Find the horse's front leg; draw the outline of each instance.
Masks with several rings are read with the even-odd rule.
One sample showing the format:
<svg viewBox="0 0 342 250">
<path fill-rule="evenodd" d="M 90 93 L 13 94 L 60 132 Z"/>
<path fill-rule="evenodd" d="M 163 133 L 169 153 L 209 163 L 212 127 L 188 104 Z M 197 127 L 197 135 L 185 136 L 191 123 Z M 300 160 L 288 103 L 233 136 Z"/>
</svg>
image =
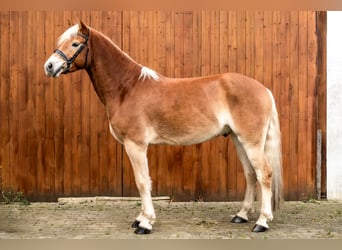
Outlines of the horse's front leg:
<svg viewBox="0 0 342 250">
<path fill-rule="evenodd" d="M 147 234 L 151 232 L 152 228 L 156 218 L 151 196 L 151 179 L 149 175 L 148 163 L 147 156 L 147 145 L 133 142 L 134 141 L 126 140 L 124 144 L 125 149 L 133 167 L 136 185 L 139 191 L 142 203 L 142 210 L 136 220 L 131 226 L 136 228 L 135 233 L 138 234 Z"/>
</svg>

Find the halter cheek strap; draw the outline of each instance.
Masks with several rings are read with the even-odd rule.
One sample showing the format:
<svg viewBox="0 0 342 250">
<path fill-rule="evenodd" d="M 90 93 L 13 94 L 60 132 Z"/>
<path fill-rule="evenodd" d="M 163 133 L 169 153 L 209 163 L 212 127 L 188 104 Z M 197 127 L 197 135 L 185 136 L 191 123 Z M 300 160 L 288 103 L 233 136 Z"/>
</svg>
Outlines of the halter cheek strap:
<svg viewBox="0 0 342 250">
<path fill-rule="evenodd" d="M 71 65 L 75 60 L 77 57 L 82 51 L 86 45 L 88 41 L 88 36 L 86 36 L 82 34 L 79 35 L 85 38 L 85 42 L 81 44 L 80 45 L 74 55 L 70 58 L 67 57 L 64 53 L 64 52 L 58 49 L 54 50 L 54 53 L 58 54 L 60 56 L 65 60 L 67 64 L 67 68 L 65 69 L 64 73 L 68 73 L 70 70 Z M 88 53 L 89 48 L 88 48 L 85 61 L 84 67 L 86 67 L 87 63 Z"/>
</svg>

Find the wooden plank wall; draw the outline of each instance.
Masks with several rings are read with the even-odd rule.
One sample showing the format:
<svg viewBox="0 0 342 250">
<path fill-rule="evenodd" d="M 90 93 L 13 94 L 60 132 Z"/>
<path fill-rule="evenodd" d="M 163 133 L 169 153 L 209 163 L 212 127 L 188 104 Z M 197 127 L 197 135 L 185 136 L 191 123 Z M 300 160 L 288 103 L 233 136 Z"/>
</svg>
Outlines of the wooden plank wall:
<svg viewBox="0 0 342 250">
<path fill-rule="evenodd" d="M 98 195 L 137 196 L 132 169 L 121 145 L 117 144 L 110 135 L 105 112 L 99 101 L 85 72 L 79 72 L 53 79 L 45 77 L 42 66 L 54 48 L 56 39 L 62 32 L 79 19 L 104 33 L 137 61 L 165 75 L 172 77 L 202 76 L 230 71 L 246 74 L 260 81 L 274 93 L 280 116 L 282 133 L 285 194 L 287 200 L 299 200 L 314 197 L 315 187 L 315 150 L 317 123 L 317 106 L 324 111 L 325 103 L 319 101 L 316 91 L 317 85 L 325 84 L 324 77 L 318 78 L 317 59 L 319 38 L 316 31 L 317 13 L 312 11 L 201 11 L 170 12 L 160 11 L 12 11 L 0 11 L 0 181 L 1 187 L 22 191 L 29 199 L 50 201 L 62 196 L 85 196 Z M 202 199 L 206 201 L 239 200 L 243 198 L 245 183 L 242 169 L 230 139 L 220 137 L 209 142 L 192 146 L 151 146 L 148 151 L 150 170 L 153 182 L 153 195 L 168 195 L 177 200 L 191 200 Z M 327 29 L 323 22 L 320 29 Z M 324 96 L 324 88 L 319 94 Z"/>
</svg>

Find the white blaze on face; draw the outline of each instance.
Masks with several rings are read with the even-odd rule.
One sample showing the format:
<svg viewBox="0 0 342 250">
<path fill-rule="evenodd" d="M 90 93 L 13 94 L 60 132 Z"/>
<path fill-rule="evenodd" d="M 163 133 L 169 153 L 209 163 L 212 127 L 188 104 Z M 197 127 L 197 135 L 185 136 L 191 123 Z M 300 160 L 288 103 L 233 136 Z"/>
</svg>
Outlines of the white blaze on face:
<svg viewBox="0 0 342 250">
<path fill-rule="evenodd" d="M 53 53 L 45 63 L 44 66 L 44 70 L 46 74 L 46 75 L 56 77 L 58 77 L 63 71 L 65 65 L 66 67 L 65 60 L 57 55 L 58 54 Z M 71 36 L 76 35 L 79 29 L 79 25 L 74 25 L 68 29 L 58 38 L 57 43 L 57 47 L 59 47 L 65 40 L 70 39 Z"/>
</svg>

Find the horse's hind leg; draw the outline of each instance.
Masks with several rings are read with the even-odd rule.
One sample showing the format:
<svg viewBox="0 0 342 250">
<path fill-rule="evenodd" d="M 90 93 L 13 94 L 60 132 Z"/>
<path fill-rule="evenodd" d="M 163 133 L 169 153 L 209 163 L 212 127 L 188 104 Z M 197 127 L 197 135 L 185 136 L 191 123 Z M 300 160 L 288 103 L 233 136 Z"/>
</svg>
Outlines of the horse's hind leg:
<svg viewBox="0 0 342 250">
<path fill-rule="evenodd" d="M 257 181 L 255 172 L 250 162 L 242 145 L 234 134 L 231 137 L 233 141 L 240 160 L 242 164 L 244 170 L 244 174 L 246 179 L 246 188 L 244 200 L 242 204 L 242 208 L 240 210 L 236 215 L 231 221 L 233 223 L 243 223 L 248 221 L 248 212 L 253 208 L 253 204 L 255 195 L 255 189 L 256 181 Z"/>
<path fill-rule="evenodd" d="M 136 220 L 131 226 L 136 228 L 135 233 L 140 234 L 147 234 L 151 232 L 152 228 L 156 218 L 151 196 L 151 180 L 149 174 L 147 156 L 147 146 L 143 145 L 137 144 L 131 141 L 125 141 L 124 143 L 125 149 L 127 153 L 132 164 L 136 183 L 136 185 L 139 191 L 142 203 L 142 210 Z"/>
<path fill-rule="evenodd" d="M 264 151 L 264 147 L 256 144 L 243 144 L 245 150 L 250 162 L 253 167 L 255 171 L 257 181 L 260 185 L 261 191 L 261 206 L 260 215 L 253 229 L 253 232 L 262 232 L 268 229 L 267 221 L 271 221 L 273 219 L 271 201 L 272 193 L 271 189 L 272 175 L 272 168 L 268 163 L 265 156 Z"/>
</svg>

